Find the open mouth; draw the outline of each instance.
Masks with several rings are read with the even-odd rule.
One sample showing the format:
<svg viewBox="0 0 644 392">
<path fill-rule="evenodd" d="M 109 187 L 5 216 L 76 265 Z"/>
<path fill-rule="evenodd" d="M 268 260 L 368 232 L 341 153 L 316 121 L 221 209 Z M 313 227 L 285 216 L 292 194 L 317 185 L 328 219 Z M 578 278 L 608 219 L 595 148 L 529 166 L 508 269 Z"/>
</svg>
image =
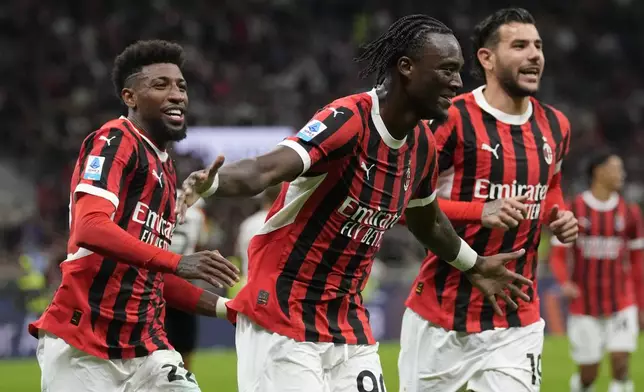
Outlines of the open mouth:
<svg viewBox="0 0 644 392">
<path fill-rule="evenodd" d="M 540 69 L 537 67 L 529 67 L 522 69 L 518 72 L 522 75 L 528 76 L 534 78 L 538 78 L 540 74 Z"/>
<path fill-rule="evenodd" d="M 164 115 L 168 117 L 171 121 L 176 122 L 182 122 L 184 119 L 184 110 L 180 108 L 170 108 L 163 111 Z"/>
</svg>

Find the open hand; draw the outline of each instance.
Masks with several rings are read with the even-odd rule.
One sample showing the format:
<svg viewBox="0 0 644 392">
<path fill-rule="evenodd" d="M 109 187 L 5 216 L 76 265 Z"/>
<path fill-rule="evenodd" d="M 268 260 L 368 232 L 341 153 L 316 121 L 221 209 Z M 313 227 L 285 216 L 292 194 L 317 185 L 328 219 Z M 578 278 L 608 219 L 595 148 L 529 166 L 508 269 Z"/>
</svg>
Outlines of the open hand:
<svg viewBox="0 0 644 392">
<path fill-rule="evenodd" d="M 185 221 L 185 214 L 188 208 L 194 204 L 200 198 L 202 193 L 206 192 L 212 185 L 219 168 L 223 165 L 225 158 L 220 155 L 208 168 L 193 172 L 184 181 L 182 185 L 182 191 L 179 195 L 176 203 L 175 212 L 177 215 L 177 221 L 182 225 Z"/>
</svg>

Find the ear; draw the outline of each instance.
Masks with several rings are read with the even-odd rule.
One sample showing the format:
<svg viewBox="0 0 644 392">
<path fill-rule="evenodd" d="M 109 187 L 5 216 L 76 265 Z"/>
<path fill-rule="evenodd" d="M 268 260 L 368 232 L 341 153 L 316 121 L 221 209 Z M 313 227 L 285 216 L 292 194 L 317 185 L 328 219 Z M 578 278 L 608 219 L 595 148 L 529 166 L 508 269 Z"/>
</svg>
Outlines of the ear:
<svg viewBox="0 0 644 392">
<path fill-rule="evenodd" d="M 131 109 L 135 109 L 136 107 L 136 98 L 134 90 L 130 88 L 123 88 L 121 92 L 121 97 L 124 103 Z"/>
<path fill-rule="evenodd" d="M 410 78 L 413 71 L 413 62 L 410 58 L 406 56 L 403 56 L 398 59 L 397 64 L 397 68 L 399 73 L 405 77 L 409 79 Z"/>
<path fill-rule="evenodd" d="M 480 63 L 484 70 L 488 71 L 492 71 L 494 67 L 494 52 L 488 48 L 482 47 L 477 52 L 477 57 Z"/>
</svg>

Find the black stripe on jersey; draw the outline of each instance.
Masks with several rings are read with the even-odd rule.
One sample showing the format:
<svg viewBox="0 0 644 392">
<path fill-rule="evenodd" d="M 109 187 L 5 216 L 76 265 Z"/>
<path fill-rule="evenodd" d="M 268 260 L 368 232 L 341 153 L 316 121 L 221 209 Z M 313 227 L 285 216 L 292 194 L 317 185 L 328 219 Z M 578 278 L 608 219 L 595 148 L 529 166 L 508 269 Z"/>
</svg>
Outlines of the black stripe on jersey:
<svg viewBox="0 0 644 392">
<path fill-rule="evenodd" d="M 95 186 L 106 190 L 108 186 L 108 181 L 112 165 L 116 155 L 117 155 L 119 148 L 122 143 L 124 138 L 124 134 L 122 130 L 117 128 L 110 128 L 107 138 L 111 140 L 110 143 L 106 141 L 101 150 L 100 155 L 105 158 L 101 174 L 100 180 L 95 180 L 91 183 Z"/>
<path fill-rule="evenodd" d="M 586 295 L 583 295 L 584 301 L 584 306 L 585 310 L 584 314 L 592 315 L 590 299 L 590 267 L 593 259 L 583 257 L 583 250 L 579 250 L 582 255 L 581 259 L 584 260 L 583 267 L 577 267 L 582 268 L 583 280 L 583 287 L 582 292 Z M 579 211 L 579 215 L 576 215 L 577 218 L 584 217 L 593 224 L 592 220 L 591 211 L 583 200 L 579 203 L 575 203 L 581 207 L 581 211 Z M 587 235 L 591 235 L 592 226 L 584 230 L 588 230 Z"/>
<path fill-rule="evenodd" d="M 534 137 L 538 155 L 539 155 L 539 183 L 543 185 L 548 185 L 550 178 L 550 173 L 549 166 L 545 162 L 545 155 L 543 147 L 543 132 L 540 128 L 539 123 L 534 115 L 531 118 L 531 127 Z M 525 244 L 526 253 L 529 249 L 530 246 L 537 253 L 541 237 L 542 225 L 539 219 L 533 221 L 530 228 L 528 239 Z M 535 259 L 532 265 L 532 269 L 530 279 L 536 279 L 538 263 L 538 254 L 535 254 Z M 531 302 L 534 298 L 534 286 L 529 286 L 527 292 Z M 541 211 L 542 214 L 550 212 L 548 211 Z"/>
<path fill-rule="evenodd" d="M 158 350 L 168 349 L 168 346 L 158 337 L 160 333 L 164 333 L 163 326 L 164 328 L 164 324 L 161 319 L 161 318 L 164 313 L 165 305 L 163 298 L 163 293 L 160 287 L 160 282 L 155 282 L 157 302 L 151 305 L 154 307 L 154 312 L 153 319 L 149 321 L 148 331 L 150 338 L 151 336 L 152 343 L 156 345 Z M 155 279 L 160 279 L 162 275 L 158 274 Z"/>
<path fill-rule="evenodd" d="M 88 303 L 91 310 L 91 325 L 94 330 L 97 321 L 100 316 L 100 306 L 109 280 L 118 265 L 113 259 L 104 259 L 101 263 L 98 273 L 94 277 L 88 293 Z"/>
<path fill-rule="evenodd" d="M 530 165 L 535 163 L 529 161 L 526 150 L 525 142 L 523 136 L 523 131 L 521 126 L 513 125 L 510 127 L 513 142 L 516 165 L 516 177 L 517 184 L 529 184 Z M 506 232 L 504 236 L 501 251 L 506 252 L 512 251 L 520 230 L 518 228 Z M 517 327 L 521 326 L 521 322 L 519 318 L 517 310 L 508 310 L 506 312 L 506 317 L 509 327 Z M 516 261 L 516 273 L 523 275 L 528 256 L 531 254 L 526 248 L 526 253 Z M 531 225 L 539 225 L 539 219 L 531 221 Z"/>
<path fill-rule="evenodd" d="M 417 192 L 420 186 L 424 186 L 431 183 L 431 178 L 426 179 L 424 175 L 426 167 L 426 164 L 423 164 L 422 159 L 432 159 L 429 155 L 430 152 L 428 139 L 428 135 L 425 131 L 420 131 L 418 138 L 418 145 L 416 153 L 416 165 L 414 175 L 414 181 L 412 185 L 413 195 Z M 430 165 L 430 170 L 427 175 L 431 175 L 433 169 Z M 410 146 L 409 150 L 413 149 Z M 424 130 L 424 127 L 420 129 Z"/>
<path fill-rule="evenodd" d="M 606 262 L 613 262 L 603 258 L 595 259 L 597 268 L 595 277 L 596 281 L 596 295 L 595 300 L 597 304 L 598 314 L 600 316 L 606 315 L 604 308 L 604 297 L 605 293 L 603 291 L 604 266 Z M 607 232 L 607 224 L 606 220 L 609 213 L 603 212 L 598 212 L 599 216 L 598 225 L 599 223 L 598 237 L 605 237 Z"/>
<path fill-rule="evenodd" d="M 113 306 L 114 317 L 110 322 L 107 330 L 106 339 L 109 358 L 114 359 L 122 358 L 122 348 L 120 342 L 120 335 L 122 328 L 126 321 L 127 311 L 127 304 L 132 296 L 134 284 L 139 275 L 139 268 L 130 265 L 121 279 L 120 286 L 116 301 Z M 143 183 L 142 187 L 134 186 L 129 188 L 126 197 L 123 214 L 119 220 L 119 226 L 127 230 L 133 212 L 136 205 L 140 200 L 147 180 L 149 167 L 148 158 L 145 151 L 142 147 L 143 142 L 138 141 L 139 161 L 140 162 L 139 169 L 132 180 L 131 184 Z M 163 193 L 162 189 L 156 188 L 150 204 L 150 211 L 158 211 Z M 144 227 L 144 225 L 139 233 L 139 239 Z M 140 170 L 144 168 L 148 168 L 148 170 Z"/>
<path fill-rule="evenodd" d="M 497 120 L 487 112 L 481 110 L 490 146 L 499 145 L 497 149 L 498 158 L 491 156 L 491 161 L 489 178 L 490 184 L 504 184 L 505 164 L 504 147 L 499 133 Z M 457 299 L 457 313 L 455 316 L 455 324 L 459 321 L 459 328 L 464 331 L 466 327 L 467 313 L 467 307 L 472 289 L 471 283 L 462 275 L 458 294 L 461 294 L 461 286 L 464 293 L 460 299 L 460 303 Z M 482 303 L 480 317 L 480 326 L 482 330 L 494 329 L 494 308 L 488 298 L 484 297 Z M 483 255 L 488 245 L 492 231 L 488 228 L 481 226 L 474 238 L 472 248 Z M 513 238 L 504 237 L 501 247 L 502 250 L 506 245 L 506 241 L 514 241 Z"/>
<path fill-rule="evenodd" d="M 563 135 L 560 123 L 558 118 L 556 114 L 553 109 L 547 105 L 540 105 L 544 110 L 554 139 L 552 142 L 555 146 L 555 162 L 557 162 L 563 158 L 565 143 L 562 143 Z"/>
<path fill-rule="evenodd" d="M 464 153 L 464 160 L 462 180 L 460 189 L 458 190 L 460 194 L 457 199 L 463 201 L 472 201 L 474 185 L 476 180 L 477 160 L 476 154 L 468 155 Z M 458 109 L 461 117 L 463 136 L 463 141 L 473 141 L 477 146 L 477 138 L 475 130 L 464 100 L 454 103 L 454 107 Z M 442 296 L 450 273 L 454 268 L 443 260 L 436 265 L 436 273 L 434 278 L 438 302 L 442 305 Z M 465 226 L 461 228 L 457 228 L 457 233 L 462 237 L 465 233 Z M 459 289 L 463 285 L 459 284 Z"/>
<path fill-rule="evenodd" d="M 305 341 L 317 341 L 320 336 L 315 324 L 316 308 L 324 291 L 327 279 L 337 261 L 340 256 L 340 250 L 345 248 L 352 242 L 350 237 L 338 234 L 332 241 L 328 248 L 323 254 L 320 262 L 316 267 L 302 304 L 302 316 L 305 327 Z M 333 337 L 333 341 L 337 343 L 346 343 L 345 338 L 342 334 L 338 322 L 339 312 L 344 296 L 348 294 L 353 279 L 353 274 L 360 264 L 364 254 L 368 249 L 369 245 L 360 244 L 354 256 L 350 259 L 338 289 L 336 298 L 329 303 L 327 309 L 327 316 L 329 323 L 329 332 Z M 344 184 L 347 192 L 351 186 L 352 179 L 359 170 L 359 155 L 353 155 L 338 185 Z M 377 160 L 379 148 L 381 141 L 378 133 L 370 119 L 369 123 L 370 129 L 368 143 L 367 157 Z M 370 200 L 374 189 L 364 184 L 360 192 L 359 200 Z M 343 190 L 337 190 L 343 196 L 338 198 L 338 203 L 332 205 L 334 206 L 342 202 L 348 193 Z M 329 209 L 329 214 L 324 216 L 330 216 L 333 210 Z M 305 228 L 300 238 L 304 237 Z M 316 231 L 314 239 L 320 231 Z M 363 329 L 360 324 L 359 329 Z"/>
<path fill-rule="evenodd" d="M 86 167 L 86 162 L 88 157 L 91 153 L 92 147 L 95 141 L 98 131 L 93 133 L 88 137 L 87 137 L 83 144 L 82 149 L 83 153 L 79 158 L 79 163 L 78 182 L 80 183 L 83 177 L 84 172 Z"/>
<path fill-rule="evenodd" d="M 610 262 L 610 280 L 611 284 L 609 287 L 610 293 L 611 313 L 617 313 L 617 300 L 616 293 L 618 284 L 613 284 L 613 282 L 617 282 L 616 277 L 616 263 L 612 260 L 607 260 L 607 262 Z M 622 212 L 621 205 L 621 200 L 617 207 L 611 212 L 605 212 L 606 217 L 605 228 L 612 227 L 609 234 L 607 231 L 605 235 L 617 236 L 617 229 L 615 226 L 615 218 Z M 626 286 L 622 284 L 621 286 Z"/>
<path fill-rule="evenodd" d="M 439 165 L 439 172 L 441 173 L 453 166 L 453 155 L 456 149 L 458 140 L 458 136 L 456 130 L 456 125 L 451 131 L 449 137 L 448 137 L 440 151 L 438 159 Z"/>
<path fill-rule="evenodd" d="M 144 290 L 142 294 L 137 313 L 137 321 L 132 330 L 128 343 L 135 347 L 135 356 L 140 357 L 147 356 L 149 353 L 145 345 L 141 340 L 143 330 L 146 324 L 147 318 L 147 313 L 150 303 L 155 280 L 158 274 L 148 270 L 144 284 Z"/>
</svg>

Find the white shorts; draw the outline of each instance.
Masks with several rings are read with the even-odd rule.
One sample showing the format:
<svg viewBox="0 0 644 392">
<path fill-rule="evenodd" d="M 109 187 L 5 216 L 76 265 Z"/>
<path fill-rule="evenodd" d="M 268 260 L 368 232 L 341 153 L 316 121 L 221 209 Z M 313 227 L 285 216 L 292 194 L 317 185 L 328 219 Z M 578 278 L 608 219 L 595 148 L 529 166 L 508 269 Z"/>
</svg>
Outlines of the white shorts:
<svg viewBox="0 0 644 392">
<path fill-rule="evenodd" d="M 600 318 L 584 315 L 570 315 L 567 324 L 567 332 L 570 343 L 572 360 L 579 365 L 595 364 L 600 363 L 605 351 L 612 352 L 622 352 L 633 353 L 637 348 L 639 330 L 638 321 L 638 310 L 636 306 L 630 306 L 606 318 Z"/>
<path fill-rule="evenodd" d="M 145 392 L 149 391 L 180 392 L 196 392 L 200 391 L 193 374 L 184 369 L 181 355 L 177 351 L 163 350 L 158 350 L 146 357 L 120 360 L 107 360 L 90 355 L 71 346 L 62 339 L 50 334 L 41 332 L 37 350 L 37 357 L 41 371 L 41 387 L 43 392 L 67 392 L 74 391 L 97 392 Z"/>
<path fill-rule="evenodd" d="M 401 334 L 401 349 L 398 363 L 401 392 L 460 392 L 464 391 L 487 392 L 509 391 L 516 392 L 532 392 L 540 390 L 541 378 L 541 355 L 543 346 L 545 321 L 541 321 L 525 327 L 492 330 L 470 334 L 446 330 L 430 323 L 411 310 L 406 309 L 403 319 Z"/>
<path fill-rule="evenodd" d="M 236 328 L 237 371 L 238 377 L 238 392 L 345 392 L 349 391 L 366 392 L 385 392 L 384 381 L 378 353 L 378 345 L 352 345 L 328 343 L 302 342 L 268 331 L 255 324 L 242 314 L 238 314 Z"/>
</svg>

